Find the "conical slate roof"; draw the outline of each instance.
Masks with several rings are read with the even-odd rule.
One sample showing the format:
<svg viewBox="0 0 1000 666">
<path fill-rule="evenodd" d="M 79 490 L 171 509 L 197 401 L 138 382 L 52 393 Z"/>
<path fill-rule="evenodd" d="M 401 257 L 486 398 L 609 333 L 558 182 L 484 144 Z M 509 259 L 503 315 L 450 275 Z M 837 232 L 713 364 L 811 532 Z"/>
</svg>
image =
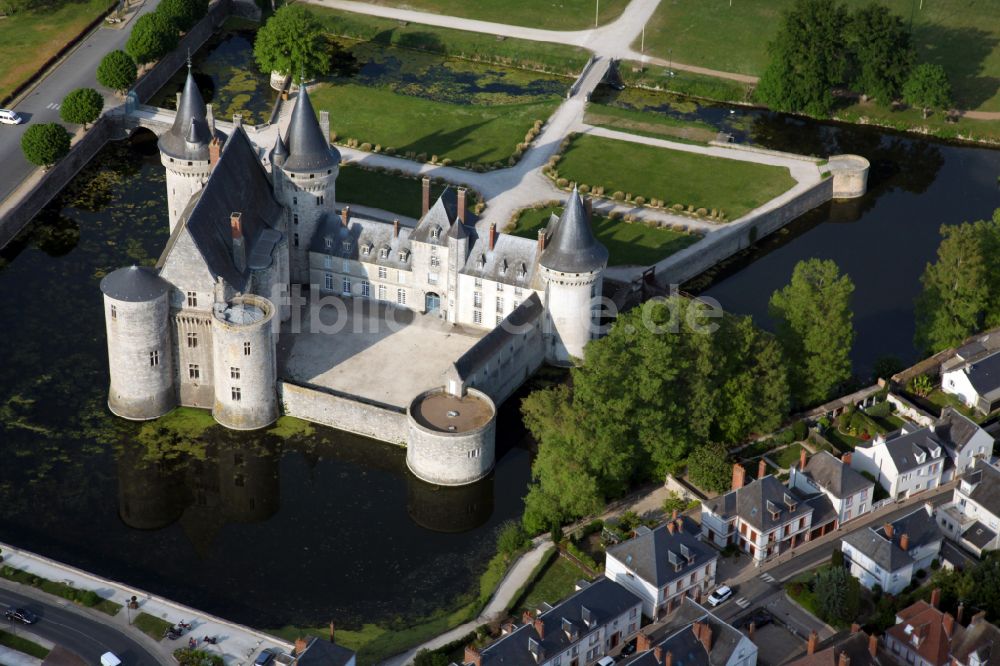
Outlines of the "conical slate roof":
<svg viewBox="0 0 1000 666">
<path fill-rule="evenodd" d="M 169 289 L 168 283 L 158 276 L 156 271 L 150 268 L 133 265 L 133 266 L 117 269 L 103 278 L 100 284 L 100 288 L 105 295 L 114 300 L 129 302 L 147 302 L 157 299 Z"/>
<path fill-rule="evenodd" d="M 299 91 L 285 138 L 288 154 L 283 167 L 285 171 L 318 171 L 331 168 L 340 163 L 340 153 L 329 144 L 328 137 L 324 137 L 323 133 L 311 103 L 304 83 L 300 83 Z"/>
<path fill-rule="evenodd" d="M 207 124 L 206 106 L 193 77 L 189 66 L 187 77 L 172 127 L 169 131 L 161 136 L 158 142 L 160 151 L 175 159 L 204 161 L 209 159 L 208 145 L 212 139 L 211 131 Z"/>
<path fill-rule="evenodd" d="M 274 145 L 271 151 L 269 158 L 272 164 L 276 164 L 276 160 L 282 160 L 288 156 L 288 151 L 279 131 Z"/>
<path fill-rule="evenodd" d="M 546 245 L 540 259 L 540 264 L 550 270 L 567 273 L 584 273 L 599 270 L 606 265 L 608 258 L 608 250 L 595 239 L 591 228 L 590 217 L 578 192 L 575 187 L 563 212 L 555 226 L 550 232 L 546 241 Z"/>
</svg>

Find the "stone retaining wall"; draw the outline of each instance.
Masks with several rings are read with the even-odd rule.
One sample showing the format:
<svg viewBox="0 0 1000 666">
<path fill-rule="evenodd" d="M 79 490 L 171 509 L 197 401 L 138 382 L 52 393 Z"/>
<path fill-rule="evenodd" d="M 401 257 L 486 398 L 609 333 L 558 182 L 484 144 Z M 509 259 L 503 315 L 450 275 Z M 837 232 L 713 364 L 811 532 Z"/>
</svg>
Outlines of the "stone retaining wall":
<svg viewBox="0 0 1000 666">
<path fill-rule="evenodd" d="M 278 381 L 278 394 L 284 414 L 404 447 L 407 441 L 408 426 L 405 410 L 396 410 L 314 388 L 307 387 L 283 381 Z"/>
</svg>

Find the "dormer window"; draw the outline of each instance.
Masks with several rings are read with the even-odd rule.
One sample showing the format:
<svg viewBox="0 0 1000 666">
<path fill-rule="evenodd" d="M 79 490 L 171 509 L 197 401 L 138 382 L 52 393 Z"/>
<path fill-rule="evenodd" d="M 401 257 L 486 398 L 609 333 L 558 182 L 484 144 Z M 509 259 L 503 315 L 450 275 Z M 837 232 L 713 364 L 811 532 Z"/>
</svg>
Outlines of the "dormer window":
<svg viewBox="0 0 1000 666">
<path fill-rule="evenodd" d="M 352 250 L 352 241 L 342 241 L 342 250 L 344 254 L 350 254 Z"/>
<path fill-rule="evenodd" d="M 399 251 L 399 260 L 402 262 L 406 262 L 408 259 L 409 255 L 409 251 L 404 249 Z"/>
<path fill-rule="evenodd" d="M 361 248 L 363 254 L 367 256 L 368 255 L 369 255 L 373 247 L 371 243 L 365 243 Z"/>
<path fill-rule="evenodd" d="M 508 266 L 506 259 L 501 260 L 500 269 L 500 274 L 502 275 L 506 275 L 507 270 Z"/>
<path fill-rule="evenodd" d="M 327 249 L 331 249 L 333 244 L 333 239 L 328 236 L 324 238 L 325 246 Z"/>
<path fill-rule="evenodd" d="M 526 275 L 527 271 L 526 266 L 523 262 L 519 266 L 517 273 L 517 277 L 523 279 Z"/>
<path fill-rule="evenodd" d="M 477 262 L 477 266 L 480 270 L 484 268 L 486 263 L 486 259 L 484 254 L 482 254 L 478 257 Z"/>
<path fill-rule="evenodd" d="M 439 226 L 434 226 L 431 230 L 431 237 L 434 241 L 438 239 L 440 235 L 441 229 Z"/>
<path fill-rule="evenodd" d="M 380 257 L 383 258 L 388 258 L 390 250 L 391 249 L 387 246 L 380 248 Z"/>
</svg>

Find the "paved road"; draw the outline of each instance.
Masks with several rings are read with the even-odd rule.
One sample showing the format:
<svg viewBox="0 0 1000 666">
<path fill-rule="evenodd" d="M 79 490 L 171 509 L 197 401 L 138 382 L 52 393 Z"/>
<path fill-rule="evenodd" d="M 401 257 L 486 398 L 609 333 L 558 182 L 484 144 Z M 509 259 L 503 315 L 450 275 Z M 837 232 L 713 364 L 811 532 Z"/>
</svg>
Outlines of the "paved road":
<svg viewBox="0 0 1000 666">
<path fill-rule="evenodd" d="M 39 593 L 37 597 L 29 591 L 24 593 L 10 589 L 14 584 L 3 582 L 0 586 L 0 603 L 4 606 L 16 606 L 25 607 L 37 613 L 41 619 L 37 624 L 31 626 L 30 631 L 45 639 L 70 650 L 80 656 L 87 664 L 100 664 L 100 655 L 111 650 L 128 666 L 156 666 L 166 662 L 158 659 L 135 639 L 126 635 L 117 626 L 90 618 L 87 612 L 71 607 L 63 606 L 53 597 Z M 21 625 L 14 625 L 12 631 L 16 632 Z"/>
<path fill-rule="evenodd" d="M 101 59 L 109 52 L 123 47 L 130 33 L 131 22 L 127 26 L 117 29 L 101 27 L 93 32 L 55 69 L 32 91 L 13 108 L 28 121 L 18 126 L 0 125 L 0 201 L 5 198 L 35 169 L 23 157 L 20 146 L 21 137 L 28 126 L 37 123 L 60 122 L 58 106 L 67 93 L 81 87 L 93 87 L 105 94 L 106 109 L 118 103 L 113 92 L 98 85 L 95 77 L 96 69 Z M 136 16 L 152 11 L 160 0 L 147 0 Z"/>
</svg>

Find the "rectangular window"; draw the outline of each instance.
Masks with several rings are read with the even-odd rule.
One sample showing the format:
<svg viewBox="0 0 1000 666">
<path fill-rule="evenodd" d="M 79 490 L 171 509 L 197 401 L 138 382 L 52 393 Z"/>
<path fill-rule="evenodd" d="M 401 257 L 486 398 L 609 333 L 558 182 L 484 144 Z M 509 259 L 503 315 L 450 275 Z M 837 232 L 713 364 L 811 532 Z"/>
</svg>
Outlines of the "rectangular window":
<svg viewBox="0 0 1000 666">
<path fill-rule="evenodd" d="M 199 365 L 195 364 L 188 364 L 189 376 L 190 379 L 200 379 L 200 370 Z"/>
<path fill-rule="evenodd" d="M 190 332 L 186 334 L 187 346 L 189 348 L 195 348 L 198 346 L 198 342 L 197 333 Z"/>
<path fill-rule="evenodd" d="M 474 294 L 474 307 L 478 308 L 482 307 L 482 293 L 477 290 Z"/>
<path fill-rule="evenodd" d="M 298 214 L 294 214 L 293 217 L 293 225 L 298 225 L 299 223 L 299 218 Z"/>
<path fill-rule="evenodd" d="M 245 356 L 249 356 L 251 352 L 251 343 L 249 342 L 244 342 L 244 354 Z"/>
<path fill-rule="evenodd" d="M 502 314 L 497 314 L 495 317 L 495 324 L 499 326 L 502 322 L 504 318 Z"/>
<path fill-rule="evenodd" d="M 430 266 L 434 268 L 435 268 L 439 267 L 440 263 L 440 261 L 438 257 L 434 256 L 432 256 L 430 260 Z"/>
<path fill-rule="evenodd" d="M 115 305 L 111 305 L 110 308 L 110 315 L 112 320 L 116 320 L 117 318 L 117 309 Z"/>
<path fill-rule="evenodd" d="M 324 268 L 331 269 L 333 268 L 333 257 L 329 255 L 324 255 L 323 260 L 324 258 Z"/>
<path fill-rule="evenodd" d="M 342 260 L 342 272 L 346 273 L 350 273 L 351 270 L 350 265 L 350 260 L 346 258 Z"/>
<path fill-rule="evenodd" d="M 186 295 L 187 297 L 187 307 L 197 307 L 197 293 L 192 291 L 188 291 Z"/>
<path fill-rule="evenodd" d="M 159 365 L 159 354 L 158 350 L 154 350 L 149 352 L 149 356 L 150 366 L 155 367 Z"/>
<path fill-rule="evenodd" d="M 231 389 L 232 401 L 241 401 L 241 389 L 238 387 L 232 387 Z"/>
<path fill-rule="evenodd" d="M 438 283 L 438 275 L 439 274 L 431 272 L 433 273 L 428 273 L 428 275 L 427 279 L 428 283 L 433 285 Z"/>
<path fill-rule="evenodd" d="M 361 293 L 362 297 L 366 298 L 370 298 L 370 283 L 366 280 L 362 280 L 361 285 Z"/>
<path fill-rule="evenodd" d="M 320 195 L 316 197 L 316 204 L 321 206 L 324 202 L 324 195 Z"/>
<path fill-rule="evenodd" d="M 406 290 L 402 289 L 397 289 L 397 304 L 402 305 L 406 305 Z"/>
<path fill-rule="evenodd" d="M 294 247 L 299 247 L 299 234 L 294 232 L 293 237 L 293 243 Z"/>
<path fill-rule="evenodd" d="M 474 281 L 474 286 L 479 287 L 483 286 L 482 285 L 482 279 L 480 278 L 475 278 Z"/>
<path fill-rule="evenodd" d="M 482 313 L 480 309 L 475 309 L 473 313 L 473 319 L 474 323 L 478 324 L 482 324 Z"/>
<path fill-rule="evenodd" d="M 381 265 L 378 269 L 378 278 L 381 279 L 387 279 L 387 268 L 385 267 L 381 267 Z"/>
<path fill-rule="evenodd" d="M 499 313 L 503 312 L 504 308 L 504 301 L 503 297 L 497 297 L 496 300 L 496 309 L 497 313 Z"/>
<path fill-rule="evenodd" d="M 342 295 L 350 295 L 351 291 L 351 280 L 348 278 L 342 278 Z"/>
<path fill-rule="evenodd" d="M 378 287 L 378 300 L 382 301 L 386 300 L 386 289 L 385 285 L 380 284 Z"/>
<path fill-rule="evenodd" d="M 325 273 L 324 286 L 326 290 L 331 291 L 333 290 L 333 280 L 334 276 L 330 273 Z"/>
<path fill-rule="evenodd" d="M 235 379 L 236 380 L 240 379 L 240 368 L 236 367 L 231 367 L 231 379 Z"/>
</svg>

